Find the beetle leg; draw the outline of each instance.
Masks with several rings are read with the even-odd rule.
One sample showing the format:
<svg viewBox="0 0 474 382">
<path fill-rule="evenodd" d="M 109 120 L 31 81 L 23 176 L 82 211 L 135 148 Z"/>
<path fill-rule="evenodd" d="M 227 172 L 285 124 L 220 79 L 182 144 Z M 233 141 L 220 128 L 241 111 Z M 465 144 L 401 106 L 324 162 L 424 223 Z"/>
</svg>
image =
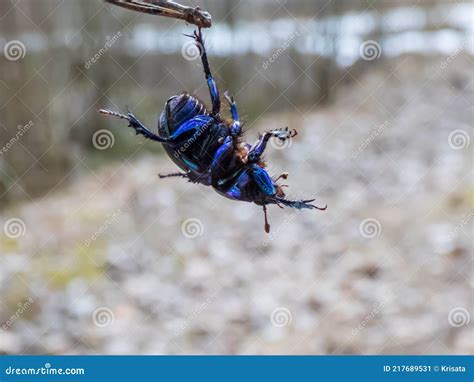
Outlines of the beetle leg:
<svg viewBox="0 0 474 382">
<path fill-rule="evenodd" d="M 234 98 L 230 95 L 228 91 L 224 92 L 224 96 L 229 104 L 230 108 L 231 116 L 232 114 L 233 122 L 231 128 L 231 134 L 232 136 L 236 136 L 240 135 L 241 131 L 241 124 L 239 118 L 237 107 Z"/>
<path fill-rule="evenodd" d="M 321 210 L 323 211 L 327 209 L 327 205 L 323 207 L 319 207 L 312 204 L 311 203 L 316 199 L 302 200 L 289 200 L 282 198 L 281 198 L 276 197 L 271 199 L 275 204 L 279 205 L 281 204 L 288 207 L 299 209 L 316 209 Z"/>
<path fill-rule="evenodd" d="M 188 178 L 188 174 L 184 173 L 176 172 L 178 173 L 162 174 L 158 174 L 158 175 L 160 179 L 171 177 L 179 177 Z"/>
<path fill-rule="evenodd" d="M 226 99 L 229 104 L 230 108 L 230 111 L 234 120 L 238 121 L 239 119 L 237 107 L 234 99 L 232 95 L 230 95 L 228 91 L 225 91 L 224 94 L 225 99 Z"/>
<path fill-rule="evenodd" d="M 251 169 L 251 173 L 253 181 L 255 182 L 262 193 L 271 198 L 276 193 L 276 189 L 274 184 L 271 178 L 268 174 L 266 170 L 256 164 L 252 164 Z"/>
<path fill-rule="evenodd" d="M 168 142 L 170 138 L 164 138 L 160 137 L 152 132 L 147 128 L 130 112 L 128 112 L 129 120 L 129 126 L 135 129 L 136 135 L 140 134 L 149 139 L 160 142 Z"/>
<path fill-rule="evenodd" d="M 210 168 L 211 179 L 215 180 L 219 179 L 219 175 L 223 172 L 222 170 L 226 171 L 226 163 L 232 158 L 233 150 L 234 152 L 234 147 L 232 139 L 230 136 L 227 136 L 224 141 L 222 145 L 218 148 L 215 154 L 212 162 Z"/>
<path fill-rule="evenodd" d="M 270 138 L 274 137 L 284 141 L 288 139 L 292 138 L 297 135 L 296 130 L 289 130 L 287 126 L 285 129 L 276 129 L 266 132 L 260 136 L 259 141 L 253 146 L 248 155 L 248 160 L 251 162 L 258 162 L 265 149 L 268 142 Z"/>
<path fill-rule="evenodd" d="M 127 120 L 129 122 L 129 126 L 134 128 L 137 135 L 140 134 L 149 139 L 159 142 L 165 143 L 169 142 L 169 138 L 164 138 L 157 135 L 152 132 L 147 128 L 129 111 L 126 115 L 116 112 L 104 109 L 99 109 L 98 112 L 102 114 L 107 115 L 115 116 L 119 118 Z"/>
<path fill-rule="evenodd" d="M 218 89 L 215 81 L 211 73 L 208 60 L 204 42 L 202 37 L 201 28 L 197 28 L 199 29 L 192 35 L 187 35 L 185 36 L 192 37 L 195 41 L 196 46 L 200 53 L 201 59 L 203 66 L 209 90 L 212 103 L 212 115 L 215 116 L 219 114 L 220 110 L 220 98 Z"/>
</svg>

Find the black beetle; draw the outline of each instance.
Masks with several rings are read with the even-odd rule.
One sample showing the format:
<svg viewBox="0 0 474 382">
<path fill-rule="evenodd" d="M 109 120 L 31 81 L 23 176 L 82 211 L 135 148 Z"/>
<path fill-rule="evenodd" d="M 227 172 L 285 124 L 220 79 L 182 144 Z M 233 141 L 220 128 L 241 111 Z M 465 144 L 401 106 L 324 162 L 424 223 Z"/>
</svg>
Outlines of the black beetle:
<svg viewBox="0 0 474 382">
<path fill-rule="evenodd" d="M 184 92 L 167 100 L 164 111 L 160 115 L 158 126 L 158 135 L 150 131 L 130 111 L 126 115 L 103 109 L 98 110 L 103 114 L 115 116 L 127 120 L 136 133 L 163 144 L 165 150 L 172 160 L 184 171 L 160 176 L 161 178 L 170 177 L 183 177 L 192 182 L 214 187 L 219 194 L 234 200 L 252 202 L 263 207 L 265 219 L 265 232 L 270 232 L 270 226 L 267 219 L 266 205 L 273 204 L 300 209 L 313 209 L 324 210 L 328 207 L 318 207 L 312 204 L 315 199 L 303 200 L 287 200 L 281 186 L 276 183 L 281 178 L 286 179 L 288 174 L 284 173 L 273 179 L 266 171 L 262 155 L 270 138 L 274 137 L 282 141 L 292 138 L 297 134 L 295 130 L 289 131 L 288 128 L 271 130 L 262 134 L 256 144 L 252 146 L 241 140 L 242 130 L 235 101 L 226 91 L 224 95 L 229 105 L 232 121 L 227 121 L 220 116 L 221 103 L 217 86 L 211 73 L 200 27 L 192 36 L 200 53 L 212 103 L 212 110 L 208 111 L 205 105 L 194 96 Z"/>
</svg>

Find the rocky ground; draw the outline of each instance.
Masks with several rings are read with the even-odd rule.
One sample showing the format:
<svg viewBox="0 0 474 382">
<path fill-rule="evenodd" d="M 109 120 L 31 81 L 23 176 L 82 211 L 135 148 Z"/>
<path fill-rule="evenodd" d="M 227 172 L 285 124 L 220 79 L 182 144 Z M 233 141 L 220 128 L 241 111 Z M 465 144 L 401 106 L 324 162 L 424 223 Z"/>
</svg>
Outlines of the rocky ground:
<svg viewBox="0 0 474 382">
<path fill-rule="evenodd" d="M 1 212 L 0 222 L 5 231 L 0 236 L 0 351 L 5 353 L 224 354 L 457 353 L 472 352 L 472 225 L 473 221 L 472 148 L 472 57 L 460 55 L 443 67 L 443 61 L 403 58 L 375 67 L 359 77 L 352 72 L 338 85 L 336 102 L 328 107 L 263 117 L 248 126 L 247 139 L 252 142 L 258 131 L 287 125 L 300 131 L 288 147 L 269 147 L 267 157 L 271 174 L 290 171 L 288 196 L 316 197 L 318 204 L 329 206 L 326 212 L 269 209 L 272 234 L 265 235 L 260 207 L 226 200 L 209 189 L 177 179 L 158 180 L 157 173 L 175 170 L 172 163 L 164 156 L 133 156 L 115 165 L 93 171 L 45 197 Z"/>
</svg>

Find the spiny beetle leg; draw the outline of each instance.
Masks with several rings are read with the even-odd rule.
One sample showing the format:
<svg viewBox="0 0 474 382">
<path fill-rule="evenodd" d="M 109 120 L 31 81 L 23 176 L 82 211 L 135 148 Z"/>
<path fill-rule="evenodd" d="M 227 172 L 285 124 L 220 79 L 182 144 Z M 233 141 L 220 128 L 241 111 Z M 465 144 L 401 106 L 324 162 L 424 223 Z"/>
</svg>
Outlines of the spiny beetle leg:
<svg viewBox="0 0 474 382">
<path fill-rule="evenodd" d="M 315 205 L 311 204 L 311 203 L 315 201 L 315 199 L 303 200 L 289 200 L 281 198 L 275 198 L 275 203 L 284 205 L 285 206 L 298 209 L 317 209 L 323 211 L 327 209 L 327 205 L 323 207 L 319 207 Z"/>
<path fill-rule="evenodd" d="M 253 146 L 248 155 L 248 160 L 251 162 L 257 162 L 265 150 L 268 142 L 271 137 L 277 138 L 283 141 L 293 137 L 297 134 L 296 130 L 289 131 L 287 126 L 285 129 L 276 129 L 268 131 L 261 135 L 258 142 Z"/>
<path fill-rule="evenodd" d="M 184 173 L 177 172 L 179 173 L 162 174 L 158 174 L 159 178 L 162 179 L 170 177 L 179 177 L 188 178 L 188 174 Z"/>
<path fill-rule="evenodd" d="M 160 142 L 165 143 L 169 141 L 169 139 L 161 137 L 153 133 L 148 129 L 130 112 L 127 113 L 127 115 L 105 109 L 99 109 L 98 112 L 105 115 L 114 116 L 123 119 L 127 120 L 129 123 L 129 127 L 133 127 L 137 135 L 140 134 L 144 136 L 149 139 Z"/>
</svg>

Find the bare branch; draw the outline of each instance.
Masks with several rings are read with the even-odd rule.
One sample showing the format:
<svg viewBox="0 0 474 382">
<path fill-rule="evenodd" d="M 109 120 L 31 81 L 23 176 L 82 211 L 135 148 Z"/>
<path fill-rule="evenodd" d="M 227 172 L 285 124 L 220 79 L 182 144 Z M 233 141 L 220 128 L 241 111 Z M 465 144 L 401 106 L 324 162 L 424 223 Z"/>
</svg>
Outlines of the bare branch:
<svg viewBox="0 0 474 382">
<path fill-rule="evenodd" d="M 184 20 L 201 28 L 207 28 L 212 26 L 212 20 L 211 15 L 207 12 L 202 10 L 198 7 L 194 7 L 184 6 L 173 1 L 159 0 L 143 0 L 139 1 L 129 0 L 104 0 L 107 2 L 127 9 L 149 14 Z"/>
</svg>

